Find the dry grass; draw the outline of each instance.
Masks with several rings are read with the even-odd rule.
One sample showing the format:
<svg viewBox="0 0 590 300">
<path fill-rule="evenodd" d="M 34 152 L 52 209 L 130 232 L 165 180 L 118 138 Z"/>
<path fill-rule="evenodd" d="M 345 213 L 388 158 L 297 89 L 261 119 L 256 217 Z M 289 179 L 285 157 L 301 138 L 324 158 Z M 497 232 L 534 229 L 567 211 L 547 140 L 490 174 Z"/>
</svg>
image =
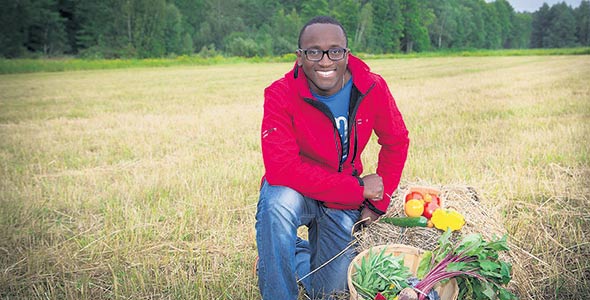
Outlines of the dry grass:
<svg viewBox="0 0 590 300">
<path fill-rule="evenodd" d="M 38 299 L 259 299 L 252 267 L 256 252 L 253 230 L 259 180 L 263 172 L 258 138 L 263 88 L 290 68 L 290 64 L 238 64 L 224 66 L 110 70 L 0 76 L 0 297 Z M 527 57 L 439 58 L 396 60 L 373 60 L 368 63 L 389 82 L 411 133 L 411 147 L 403 183 L 418 182 L 447 187 L 470 185 L 480 192 L 484 203 L 500 212 L 498 218 L 514 245 L 527 254 L 514 269 L 525 269 L 533 285 L 520 293 L 521 299 L 584 299 L 590 292 L 590 195 L 589 190 L 590 166 L 588 137 L 590 132 L 590 60 L 589 56 Z M 364 156 L 367 171 L 374 170 L 377 147 L 370 147 Z"/>
</svg>

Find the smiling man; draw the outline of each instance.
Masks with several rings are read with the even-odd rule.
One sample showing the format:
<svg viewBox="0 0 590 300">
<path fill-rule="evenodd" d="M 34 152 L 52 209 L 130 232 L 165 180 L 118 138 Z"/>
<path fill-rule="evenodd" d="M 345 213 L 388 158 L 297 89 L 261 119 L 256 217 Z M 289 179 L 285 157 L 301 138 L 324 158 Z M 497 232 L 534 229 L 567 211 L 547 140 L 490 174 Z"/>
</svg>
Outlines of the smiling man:
<svg viewBox="0 0 590 300">
<path fill-rule="evenodd" d="M 258 268 L 259 286 L 263 299 L 297 300 L 299 283 L 312 299 L 331 299 L 336 294 L 347 291 L 347 268 L 355 254 L 352 235 L 353 226 L 358 222 L 371 223 L 387 210 L 393 193 L 399 183 L 406 159 L 409 140 L 405 124 L 386 83 L 379 75 L 372 73 L 366 64 L 349 52 L 345 29 L 333 18 L 322 16 L 311 19 L 300 31 L 296 62 L 292 70 L 266 88 L 261 133 L 262 152 L 265 168 L 256 215 L 256 237 L 259 256 Z M 376 172 L 364 176 L 361 155 L 373 132 L 377 135 L 380 148 Z M 300 226 L 308 227 L 308 240 L 298 237 L 297 231 Z"/>
</svg>

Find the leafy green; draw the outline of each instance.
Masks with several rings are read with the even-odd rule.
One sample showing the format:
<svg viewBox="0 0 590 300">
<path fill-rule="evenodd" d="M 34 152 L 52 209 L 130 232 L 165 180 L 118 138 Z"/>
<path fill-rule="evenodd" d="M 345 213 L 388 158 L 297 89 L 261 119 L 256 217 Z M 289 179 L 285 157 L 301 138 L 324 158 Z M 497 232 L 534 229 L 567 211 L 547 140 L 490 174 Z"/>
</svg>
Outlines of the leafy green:
<svg viewBox="0 0 590 300">
<path fill-rule="evenodd" d="M 437 283 L 450 278 L 457 278 L 460 292 L 459 299 L 467 298 L 478 300 L 492 299 L 509 300 L 518 299 L 514 295 L 503 286 L 511 281 L 511 264 L 500 259 L 499 251 L 509 251 L 506 234 L 501 238 L 495 238 L 487 243 L 480 234 L 470 234 L 462 237 L 461 241 L 455 246 L 450 240 L 450 229 L 439 238 L 439 247 L 429 255 L 424 257 L 420 263 L 419 274 L 422 281 L 415 287 L 427 292 Z"/>
<path fill-rule="evenodd" d="M 375 294 L 380 293 L 388 299 L 392 299 L 404 288 L 409 286 L 406 281 L 412 274 L 404 264 L 404 255 L 396 256 L 387 252 L 385 247 L 379 253 L 373 253 L 371 249 L 366 257 L 362 257 L 360 265 L 355 262 L 354 267 L 356 271 L 352 276 L 352 283 L 362 297 L 374 300 Z"/>
<path fill-rule="evenodd" d="M 424 277 L 430 270 L 432 266 L 431 262 L 432 258 L 432 251 L 425 251 L 422 256 L 422 258 L 420 261 L 417 271 L 417 278 L 420 279 L 424 278 Z"/>
</svg>

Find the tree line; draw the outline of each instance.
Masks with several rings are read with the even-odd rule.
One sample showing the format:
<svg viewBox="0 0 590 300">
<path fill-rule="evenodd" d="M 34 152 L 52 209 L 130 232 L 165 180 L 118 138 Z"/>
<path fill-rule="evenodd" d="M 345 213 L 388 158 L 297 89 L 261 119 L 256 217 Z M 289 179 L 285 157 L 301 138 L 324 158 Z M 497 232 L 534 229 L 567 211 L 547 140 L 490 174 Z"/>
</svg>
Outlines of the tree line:
<svg viewBox="0 0 590 300">
<path fill-rule="evenodd" d="M 253 57 L 258 56 L 275 56 L 293 52 L 297 47 L 297 39 L 301 26 L 310 18 L 317 15 L 331 15 L 341 22 L 348 34 L 349 46 L 355 52 L 376 53 L 390 53 L 432 51 L 452 49 L 553 48 L 583 46 L 590 46 L 590 1 L 584 0 L 576 9 L 563 2 L 550 6 L 545 4 L 533 13 L 515 11 L 506 0 L 485 1 L 481 0 L 282 0 L 18 0 L 0 0 L 0 55 L 6 58 L 66 55 L 93 58 L 141 58 L 199 54 L 203 56 L 222 55 Z"/>
</svg>

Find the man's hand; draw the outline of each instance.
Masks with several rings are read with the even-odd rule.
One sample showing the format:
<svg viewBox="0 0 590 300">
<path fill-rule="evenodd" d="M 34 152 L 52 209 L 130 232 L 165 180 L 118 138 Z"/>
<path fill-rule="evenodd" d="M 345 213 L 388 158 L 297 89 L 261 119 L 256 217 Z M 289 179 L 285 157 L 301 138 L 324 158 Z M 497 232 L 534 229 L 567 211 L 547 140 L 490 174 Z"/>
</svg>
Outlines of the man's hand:
<svg viewBox="0 0 590 300">
<path fill-rule="evenodd" d="M 369 199 L 375 201 L 381 200 L 383 197 L 383 181 L 381 177 L 377 174 L 370 174 L 362 177 L 364 184 L 364 189 L 363 196 L 365 199 Z"/>
<path fill-rule="evenodd" d="M 375 213 L 370 209 L 366 207 L 364 207 L 361 212 L 360 219 L 360 220 L 369 219 L 363 222 L 363 224 L 368 226 L 369 225 L 380 217 L 381 216 Z"/>
</svg>

